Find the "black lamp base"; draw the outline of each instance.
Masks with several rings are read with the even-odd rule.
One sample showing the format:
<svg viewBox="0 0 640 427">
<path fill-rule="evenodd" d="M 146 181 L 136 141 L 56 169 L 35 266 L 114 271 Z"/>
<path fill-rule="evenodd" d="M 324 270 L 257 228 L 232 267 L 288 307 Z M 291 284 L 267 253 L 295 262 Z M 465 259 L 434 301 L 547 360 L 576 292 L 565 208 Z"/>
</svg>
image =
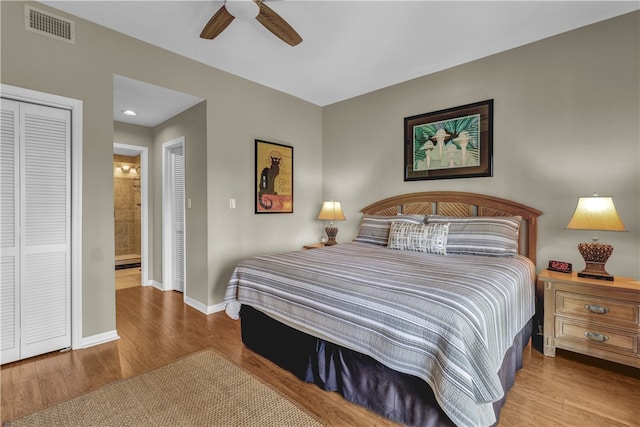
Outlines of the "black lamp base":
<svg viewBox="0 0 640 427">
<path fill-rule="evenodd" d="M 610 281 L 614 281 L 614 276 L 608 275 L 604 275 L 589 273 L 580 272 L 576 274 L 578 275 L 578 277 L 588 278 L 602 280 Z"/>
</svg>

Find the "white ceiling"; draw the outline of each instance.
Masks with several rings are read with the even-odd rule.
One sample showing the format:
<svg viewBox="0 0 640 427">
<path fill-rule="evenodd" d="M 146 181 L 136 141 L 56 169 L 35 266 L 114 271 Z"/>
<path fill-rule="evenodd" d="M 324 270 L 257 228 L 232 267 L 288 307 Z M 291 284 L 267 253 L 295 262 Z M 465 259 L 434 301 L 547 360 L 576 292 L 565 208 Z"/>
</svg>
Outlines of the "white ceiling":
<svg viewBox="0 0 640 427">
<path fill-rule="evenodd" d="M 302 44 L 292 47 L 279 40 L 254 20 L 235 19 L 227 29 L 214 40 L 199 39 L 200 32 L 208 20 L 222 5 L 223 1 L 65 1 L 51 0 L 43 3 L 144 41 L 255 82 L 292 95 L 317 105 L 324 106 L 516 47 L 635 10 L 640 9 L 640 1 L 444 1 L 356 0 L 352 1 L 324 0 L 266 0 L 269 6 L 292 25 L 303 38 Z"/>
<path fill-rule="evenodd" d="M 203 101 L 203 99 L 122 76 L 114 75 L 113 81 L 114 93 L 114 103 L 113 114 L 114 120 L 150 127 L 154 127 L 174 116 Z M 123 114 L 124 110 L 132 110 L 139 114 L 134 117 Z"/>
</svg>

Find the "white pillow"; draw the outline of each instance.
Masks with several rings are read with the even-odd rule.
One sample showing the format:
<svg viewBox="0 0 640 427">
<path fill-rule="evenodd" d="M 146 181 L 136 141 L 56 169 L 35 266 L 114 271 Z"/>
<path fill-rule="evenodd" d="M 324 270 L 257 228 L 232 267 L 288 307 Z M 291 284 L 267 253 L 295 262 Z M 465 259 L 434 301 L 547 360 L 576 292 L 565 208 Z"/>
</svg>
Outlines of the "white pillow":
<svg viewBox="0 0 640 427">
<path fill-rule="evenodd" d="M 447 236 L 449 228 L 449 224 L 414 224 L 393 222 L 391 225 L 388 244 L 389 249 L 413 251 L 423 252 L 435 254 L 446 255 Z"/>
<path fill-rule="evenodd" d="M 382 246 L 386 246 L 388 242 L 391 224 L 393 222 L 399 222 L 417 224 L 423 224 L 425 221 L 425 215 L 415 214 L 409 215 L 378 216 L 372 215 L 365 215 L 362 219 L 358 233 L 353 241 L 357 242 L 373 244 Z"/>
</svg>

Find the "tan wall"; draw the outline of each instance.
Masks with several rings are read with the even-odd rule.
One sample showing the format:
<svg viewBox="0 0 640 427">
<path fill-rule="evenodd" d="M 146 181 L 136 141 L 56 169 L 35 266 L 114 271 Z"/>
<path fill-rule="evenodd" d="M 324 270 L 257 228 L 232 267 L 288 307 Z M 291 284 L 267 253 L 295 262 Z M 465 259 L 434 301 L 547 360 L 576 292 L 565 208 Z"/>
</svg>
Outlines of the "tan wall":
<svg viewBox="0 0 640 427">
<path fill-rule="evenodd" d="M 155 186 L 154 203 L 154 225 L 153 233 L 156 237 L 153 248 L 154 268 L 154 280 L 162 281 L 162 260 L 162 184 L 162 144 L 184 136 L 185 176 L 185 199 L 191 199 L 191 208 L 185 208 L 185 286 L 187 296 L 205 304 L 208 300 L 207 251 L 207 198 L 207 158 L 201 154 L 206 148 L 207 141 L 206 110 L 206 103 L 203 102 L 154 128 L 154 151 L 156 155 L 156 161 L 153 165 Z"/>
<path fill-rule="evenodd" d="M 639 128 L 640 70 L 640 13 L 636 12 L 447 70 L 323 108 L 323 171 L 325 196 L 342 201 L 348 221 L 339 225 L 342 239 L 355 235 L 360 217 L 358 210 L 372 202 L 391 195 L 417 191 L 448 190 L 479 192 L 515 200 L 544 211 L 540 221 L 538 268 L 544 268 L 549 259 L 567 260 L 582 270 L 584 263 L 576 247 L 579 242 L 591 240 L 592 232 L 565 230 L 579 196 L 590 196 L 593 192 L 612 196 L 629 233 L 600 232 L 600 241 L 614 244 L 615 250 L 606 268 L 613 275 L 640 277 L 640 141 Z M 403 118 L 494 98 L 494 176 L 489 178 L 452 179 L 410 182 L 403 182 Z"/>
<path fill-rule="evenodd" d="M 320 108 L 295 98 L 206 66 L 75 17 L 77 42 L 73 45 L 55 40 L 24 30 L 24 2 L 1 2 L 1 83 L 83 100 L 83 106 L 83 267 L 83 336 L 87 337 L 115 330 L 113 190 L 112 156 L 113 146 L 114 138 L 113 109 L 113 75 L 117 74 L 206 99 L 206 146 L 189 152 L 205 165 L 206 177 L 190 184 L 198 186 L 194 203 L 206 210 L 206 215 L 198 214 L 199 227 L 206 235 L 206 250 L 202 253 L 205 260 L 198 267 L 203 277 L 187 289 L 204 305 L 219 303 L 233 266 L 238 260 L 254 254 L 296 248 L 317 238 L 317 222 L 314 218 L 322 200 L 321 161 L 322 133 L 322 112 Z M 287 215 L 254 215 L 253 210 L 253 141 L 256 137 L 295 146 L 295 213 Z M 228 210 L 228 198 L 237 199 L 237 210 Z M 192 238 L 187 244 L 201 245 L 197 238 Z M 59 10 L 58 15 L 69 16 Z"/>
</svg>

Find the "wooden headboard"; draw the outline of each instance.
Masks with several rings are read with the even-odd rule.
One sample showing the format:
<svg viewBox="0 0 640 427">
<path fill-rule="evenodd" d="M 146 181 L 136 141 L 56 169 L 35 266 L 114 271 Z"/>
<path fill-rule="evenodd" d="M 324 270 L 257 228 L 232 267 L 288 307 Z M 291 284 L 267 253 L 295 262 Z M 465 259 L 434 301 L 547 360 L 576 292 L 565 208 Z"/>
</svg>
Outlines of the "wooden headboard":
<svg viewBox="0 0 640 427">
<path fill-rule="evenodd" d="M 537 219 L 543 212 L 516 202 L 492 196 L 465 192 L 443 191 L 419 192 L 395 196 L 381 200 L 363 208 L 361 212 L 368 215 L 433 214 L 461 217 L 472 216 L 521 216 L 523 220 L 521 227 L 519 247 L 519 253 L 528 257 L 535 265 L 536 261 L 537 233 Z"/>
</svg>

